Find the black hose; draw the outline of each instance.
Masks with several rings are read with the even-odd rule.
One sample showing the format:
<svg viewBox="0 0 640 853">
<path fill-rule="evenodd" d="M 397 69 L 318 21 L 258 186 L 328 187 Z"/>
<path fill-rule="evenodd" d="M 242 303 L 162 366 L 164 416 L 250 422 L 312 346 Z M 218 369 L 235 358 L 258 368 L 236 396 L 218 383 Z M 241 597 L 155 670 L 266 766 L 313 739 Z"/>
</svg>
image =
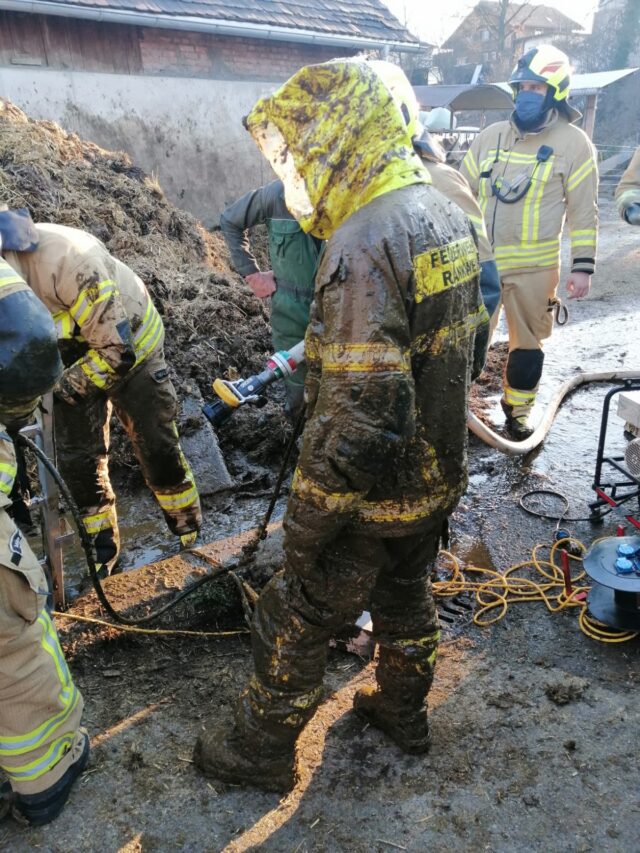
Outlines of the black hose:
<svg viewBox="0 0 640 853">
<path fill-rule="evenodd" d="M 230 571 L 226 566 L 216 569 L 183 590 L 164 606 L 144 616 L 135 618 L 128 617 L 119 612 L 112 606 L 103 590 L 94 558 L 91 540 L 87 532 L 78 507 L 73 498 L 67 485 L 52 462 L 48 458 L 44 452 L 30 439 L 19 433 L 18 441 L 33 452 L 39 459 L 56 482 L 74 519 L 87 562 L 92 583 L 99 601 L 110 616 L 119 623 L 134 626 L 146 623 L 156 619 L 173 608 L 182 600 L 205 584 Z"/>
<path fill-rule="evenodd" d="M 563 522 L 595 521 L 592 516 L 573 518 L 569 518 L 565 515 L 569 510 L 569 502 L 566 496 L 562 493 L 558 491 L 549 489 L 534 489 L 524 493 L 519 499 L 518 506 L 530 515 L 544 519 L 557 522 L 558 526 Z M 534 495 L 548 495 L 559 499 L 563 502 L 564 510 L 560 515 L 554 515 L 540 511 L 531 507 L 526 505 L 526 499 Z M 613 508 L 608 508 L 600 514 L 598 520 L 611 512 Z"/>
</svg>

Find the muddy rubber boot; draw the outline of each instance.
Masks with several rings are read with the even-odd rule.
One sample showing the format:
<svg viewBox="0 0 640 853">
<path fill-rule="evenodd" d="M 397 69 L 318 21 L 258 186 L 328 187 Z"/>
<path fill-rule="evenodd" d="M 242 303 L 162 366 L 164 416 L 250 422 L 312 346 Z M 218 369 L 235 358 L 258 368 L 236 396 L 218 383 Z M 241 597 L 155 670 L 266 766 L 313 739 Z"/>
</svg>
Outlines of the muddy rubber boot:
<svg viewBox="0 0 640 853">
<path fill-rule="evenodd" d="M 209 729 L 198 737 L 194 750 L 194 762 L 205 776 L 228 783 L 255 786 L 267 791 L 286 793 L 294 787 L 296 779 L 295 764 L 295 752 L 270 755 L 253 750 L 248 750 L 246 740 L 239 735 L 236 729 L 225 726 L 216 726 Z"/>
<path fill-rule="evenodd" d="M 513 417 L 512 413 L 513 409 L 510 405 L 501 400 L 501 406 L 505 415 L 506 421 L 506 428 L 511 438 L 517 441 L 525 440 L 533 434 L 534 430 L 528 423 L 528 419 L 526 415 L 518 417 Z"/>
<path fill-rule="evenodd" d="M 412 711 L 400 708 L 396 702 L 392 702 L 387 699 L 381 690 L 368 686 L 359 689 L 355 694 L 353 706 L 356 714 L 371 725 L 379 729 L 389 736 L 403 751 L 409 754 L 423 754 L 428 752 L 431 740 L 428 723 L 426 706 L 419 710 Z"/>
</svg>

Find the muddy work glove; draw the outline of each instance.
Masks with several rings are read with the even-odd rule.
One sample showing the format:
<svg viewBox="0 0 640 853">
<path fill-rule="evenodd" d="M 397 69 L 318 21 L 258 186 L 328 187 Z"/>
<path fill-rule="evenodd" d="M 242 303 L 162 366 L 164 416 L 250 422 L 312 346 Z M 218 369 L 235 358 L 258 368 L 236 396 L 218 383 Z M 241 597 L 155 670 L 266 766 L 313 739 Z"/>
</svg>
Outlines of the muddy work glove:
<svg viewBox="0 0 640 853">
<path fill-rule="evenodd" d="M 636 202 L 627 206 L 624 213 L 624 217 L 629 224 L 637 226 L 640 226 L 640 203 Z"/>
</svg>

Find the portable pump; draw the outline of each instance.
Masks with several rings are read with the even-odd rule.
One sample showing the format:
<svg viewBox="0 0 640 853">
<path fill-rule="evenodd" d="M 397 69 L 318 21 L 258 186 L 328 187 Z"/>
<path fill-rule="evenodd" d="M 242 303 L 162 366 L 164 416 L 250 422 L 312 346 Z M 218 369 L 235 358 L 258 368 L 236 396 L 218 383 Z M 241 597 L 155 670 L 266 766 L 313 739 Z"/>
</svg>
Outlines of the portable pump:
<svg viewBox="0 0 640 853">
<path fill-rule="evenodd" d="M 246 404 L 262 407 L 267 401 L 264 392 L 268 386 L 275 382 L 293 374 L 304 361 L 304 341 L 300 341 L 293 348 L 276 352 L 268 359 L 265 369 L 258 374 L 245 379 L 230 381 L 217 378 L 213 383 L 213 390 L 219 399 L 204 405 L 202 411 L 213 427 L 218 428 L 228 420 L 235 410 Z"/>
</svg>

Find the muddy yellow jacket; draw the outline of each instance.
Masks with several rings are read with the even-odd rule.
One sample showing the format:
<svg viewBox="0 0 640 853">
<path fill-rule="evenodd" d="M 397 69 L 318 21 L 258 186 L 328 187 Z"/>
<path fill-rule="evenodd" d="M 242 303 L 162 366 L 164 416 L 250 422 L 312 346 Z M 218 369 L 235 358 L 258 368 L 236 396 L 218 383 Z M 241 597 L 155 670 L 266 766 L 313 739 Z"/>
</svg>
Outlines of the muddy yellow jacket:
<svg viewBox="0 0 640 853">
<path fill-rule="evenodd" d="M 640 146 L 636 151 L 628 167 L 624 173 L 615 191 L 615 198 L 620 215 L 624 218 L 626 209 L 631 204 L 640 204 Z"/>
<path fill-rule="evenodd" d="M 23 278 L 52 314 L 66 364 L 70 359 L 65 355 L 72 350 L 74 355 L 57 388 L 57 392 L 70 402 L 99 391 L 107 391 L 133 367 L 141 362 L 163 342 L 163 324 L 142 281 L 123 263 L 114 258 L 97 238 L 84 231 L 53 224 L 35 224 L 39 240 L 36 250 L 29 252 L 5 252 L 6 259 Z M 65 348 L 64 343 L 73 342 L 80 346 Z"/>
<path fill-rule="evenodd" d="M 479 201 L 500 272 L 525 271 L 559 266 L 561 234 L 566 215 L 569 224 L 571 244 L 572 271 L 594 272 L 597 232 L 597 200 L 598 178 L 595 149 L 584 132 L 553 111 L 546 126 L 537 132 L 522 133 L 511 121 L 501 121 L 489 126 L 475 138 L 461 165 L 461 172 L 466 177 Z"/>
</svg>

